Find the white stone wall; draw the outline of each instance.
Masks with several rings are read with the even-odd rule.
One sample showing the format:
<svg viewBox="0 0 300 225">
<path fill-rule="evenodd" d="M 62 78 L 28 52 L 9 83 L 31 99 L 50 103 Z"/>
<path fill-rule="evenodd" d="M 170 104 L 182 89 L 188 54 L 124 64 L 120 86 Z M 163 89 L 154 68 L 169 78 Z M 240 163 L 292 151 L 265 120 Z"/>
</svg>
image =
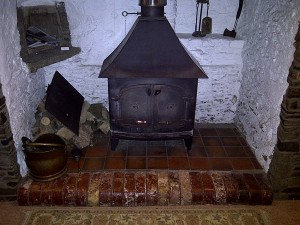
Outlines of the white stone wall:
<svg viewBox="0 0 300 225">
<path fill-rule="evenodd" d="M 30 138 L 31 133 L 30 129 L 35 121 L 34 120 L 34 114 L 36 106 L 45 92 L 45 80 L 43 74 L 37 74 L 33 75 L 29 73 L 26 65 L 22 61 L 20 57 L 20 46 L 19 33 L 17 29 L 16 1 L 8 0 L 0 0 L 0 28 L 1 32 L 0 39 L 0 81 L 2 85 L 3 92 L 6 99 L 6 103 L 10 118 L 11 127 L 18 155 L 18 160 L 21 170 L 21 175 L 24 176 L 27 171 L 26 165 L 24 161 L 24 156 L 22 152 L 21 141 L 21 136 L 29 136 Z"/>
<path fill-rule="evenodd" d="M 242 13 L 244 15 L 239 23 L 238 32 L 245 41 L 245 45 L 243 53 L 243 62 L 244 64 L 242 72 L 243 76 L 237 113 L 237 122 L 246 135 L 248 142 L 252 146 L 259 161 L 267 172 L 273 152 L 277 139 L 277 128 L 279 124 L 279 116 L 282 99 L 287 87 L 287 77 L 289 69 L 293 59 L 294 48 L 293 46 L 294 40 L 298 27 L 298 23 L 300 19 L 300 0 L 283 1 L 263 0 L 249 0 L 245 2 L 245 6 Z"/>
</svg>

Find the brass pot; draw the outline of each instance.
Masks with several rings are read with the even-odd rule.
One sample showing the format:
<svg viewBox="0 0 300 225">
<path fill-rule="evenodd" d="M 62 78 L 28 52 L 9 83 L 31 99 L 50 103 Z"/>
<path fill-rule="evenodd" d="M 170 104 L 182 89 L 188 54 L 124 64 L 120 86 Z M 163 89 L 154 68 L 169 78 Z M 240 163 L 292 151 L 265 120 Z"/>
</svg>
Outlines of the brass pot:
<svg viewBox="0 0 300 225">
<path fill-rule="evenodd" d="M 63 175 L 66 170 L 67 158 L 67 150 L 66 145 L 62 138 L 55 134 L 47 133 L 49 134 L 44 134 L 38 137 L 35 141 L 31 141 L 27 138 L 23 137 L 22 139 L 25 157 L 25 161 L 32 179 L 39 181 L 49 181 L 57 178 Z"/>
</svg>

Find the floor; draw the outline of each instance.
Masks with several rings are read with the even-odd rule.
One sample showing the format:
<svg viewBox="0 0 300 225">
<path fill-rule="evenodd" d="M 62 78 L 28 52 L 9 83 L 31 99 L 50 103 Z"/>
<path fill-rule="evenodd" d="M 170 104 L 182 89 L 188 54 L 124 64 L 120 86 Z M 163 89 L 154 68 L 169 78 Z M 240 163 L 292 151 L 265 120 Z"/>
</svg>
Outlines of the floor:
<svg viewBox="0 0 300 225">
<path fill-rule="evenodd" d="M 192 148 L 189 152 L 185 148 L 183 140 L 155 141 L 143 141 L 121 140 L 115 152 L 110 150 L 109 140 L 109 136 L 104 136 L 98 141 L 97 145 L 83 149 L 83 154 L 78 165 L 70 153 L 68 160 L 67 168 L 69 172 L 77 172 L 79 167 L 81 171 L 86 171 L 91 172 L 105 170 L 120 170 L 124 169 L 129 170 L 159 169 L 166 170 L 207 170 L 230 171 L 261 171 L 262 169 L 245 139 L 234 125 L 223 125 L 211 126 L 197 124 L 195 128 Z"/>
</svg>

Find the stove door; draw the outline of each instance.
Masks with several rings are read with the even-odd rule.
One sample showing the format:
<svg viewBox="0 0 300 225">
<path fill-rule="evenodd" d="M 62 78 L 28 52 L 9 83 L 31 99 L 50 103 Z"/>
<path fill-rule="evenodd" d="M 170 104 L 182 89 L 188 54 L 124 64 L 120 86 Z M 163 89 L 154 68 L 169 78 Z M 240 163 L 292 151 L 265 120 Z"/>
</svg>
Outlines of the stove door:
<svg viewBox="0 0 300 225">
<path fill-rule="evenodd" d="M 189 127 L 189 121 L 187 116 L 189 112 L 188 110 L 189 106 L 189 102 L 186 96 L 186 92 L 183 88 L 173 85 L 164 84 L 162 85 L 155 85 L 153 93 L 154 93 L 154 114 L 153 123 L 154 125 L 153 129 L 160 132 L 167 132 L 171 130 L 173 131 L 177 130 L 181 130 L 185 127 Z M 192 128 L 185 128 L 187 129 L 193 129 Z M 193 123 L 190 124 L 193 125 Z"/>
</svg>

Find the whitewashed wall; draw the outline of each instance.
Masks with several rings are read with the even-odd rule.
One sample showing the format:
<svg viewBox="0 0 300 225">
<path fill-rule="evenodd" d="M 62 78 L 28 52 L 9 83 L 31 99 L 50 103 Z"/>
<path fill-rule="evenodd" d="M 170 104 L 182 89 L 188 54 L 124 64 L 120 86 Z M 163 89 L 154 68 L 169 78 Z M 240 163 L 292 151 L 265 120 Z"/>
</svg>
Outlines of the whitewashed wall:
<svg viewBox="0 0 300 225">
<path fill-rule="evenodd" d="M 210 11 L 210 15 L 213 19 L 213 35 L 209 35 L 204 38 L 194 38 L 190 35 L 194 32 L 196 3 L 194 0 L 181 0 L 173 1 L 169 0 L 165 9 L 166 15 L 175 31 L 178 33 L 186 33 L 179 35 L 180 39 L 185 46 L 195 57 L 202 65 L 209 78 L 208 80 L 200 80 L 196 116 L 196 122 L 203 122 L 232 123 L 235 116 L 241 78 L 241 71 L 242 65 L 241 54 L 243 45 L 243 41 L 239 39 L 225 38 L 221 35 L 226 27 L 231 29 L 234 23 L 238 2 L 216 0 L 211 2 Z M 109 1 L 81 0 L 73 1 L 65 1 L 69 20 L 72 37 L 72 42 L 74 46 L 81 47 L 82 51 L 80 54 L 70 59 L 44 68 L 46 75 L 46 82 L 50 84 L 53 74 L 57 70 L 90 102 L 102 102 L 106 107 L 108 103 L 107 96 L 107 80 L 98 78 L 103 60 L 115 49 L 125 36 L 125 31 L 128 31 L 137 17 L 136 15 L 126 17 L 126 30 L 125 27 L 125 20 L 121 13 L 125 10 L 129 12 L 136 12 L 141 10 L 138 4 L 138 0 L 119 0 Z M 26 6 L 41 4 L 54 4 L 52 0 L 25 0 L 19 1 L 19 5 Z"/>
<path fill-rule="evenodd" d="M 18 161 L 20 165 L 22 175 L 26 175 L 27 169 L 24 160 L 24 156 L 21 150 L 21 137 L 26 136 L 30 137 L 31 133 L 30 129 L 35 121 L 34 120 L 34 115 L 35 109 L 45 91 L 45 80 L 43 74 L 35 74 L 33 77 L 29 72 L 26 65 L 22 61 L 20 57 L 20 43 L 18 29 L 17 31 L 16 1 L 6 0 L 0 0 L 0 28 L 1 32 L 0 39 L 0 81 L 2 85 L 3 93 L 6 98 L 6 103 L 10 118 L 11 127 L 17 151 Z"/>
<path fill-rule="evenodd" d="M 240 22 L 238 31 L 245 41 L 245 45 L 243 53 L 243 62 L 244 64 L 242 72 L 243 76 L 240 92 L 239 104 L 236 118 L 240 128 L 243 129 L 248 141 L 253 148 L 259 161 L 267 171 L 269 166 L 277 139 L 277 128 L 279 124 L 279 116 L 282 99 L 287 87 L 287 79 L 289 68 L 292 62 L 294 50 L 293 44 L 298 27 L 298 23 L 300 19 L 300 0 L 283 1 L 263 0 L 246 0 L 242 18 Z"/>
</svg>

